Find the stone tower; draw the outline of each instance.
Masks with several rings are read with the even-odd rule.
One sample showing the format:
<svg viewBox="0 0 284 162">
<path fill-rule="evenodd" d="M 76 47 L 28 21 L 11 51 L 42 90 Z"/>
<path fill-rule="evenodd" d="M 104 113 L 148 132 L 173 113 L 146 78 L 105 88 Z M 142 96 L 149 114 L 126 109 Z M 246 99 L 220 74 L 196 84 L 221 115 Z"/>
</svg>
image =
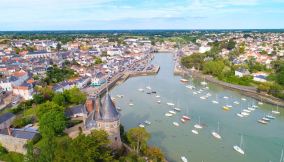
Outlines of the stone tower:
<svg viewBox="0 0 284 162">
<path fill-rule="evenodd" d="M 91 132 L 91 130 L 95 129 L 98 130 L 103 130 L 107 132 L 111 141 L 111 147 L 115 149 L 117 149 L 121 148 L 122 144 L 120 136 L 120 115 L 117 110 L 109 94 L 110 93 L 107 93 L 102 104 L 101 100 L 97 97 L 93 103 L 94 103 L 94 110 L 88 114 L 85 120 L 84 119 L 85 131 L 83 131 L 87 134 Z M 88 104 L 85 105 L 90 105 L 90 100 Z"/>
</svg>

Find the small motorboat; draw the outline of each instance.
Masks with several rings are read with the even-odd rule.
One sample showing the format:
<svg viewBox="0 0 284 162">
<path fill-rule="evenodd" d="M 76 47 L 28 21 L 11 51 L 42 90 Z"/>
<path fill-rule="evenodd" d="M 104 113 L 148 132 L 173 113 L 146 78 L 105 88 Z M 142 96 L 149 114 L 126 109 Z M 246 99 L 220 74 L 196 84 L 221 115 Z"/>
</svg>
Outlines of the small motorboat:
<svg viewBox="0 0 284 162">
<path fill-rule="evenodd" d="M 218 101 L 214 100 L 212 100 L 212 103 L 216 104 L 220 103 Z"/>
<path fill-rule="evenodd" d="M 238 105 L 240 103 L 238 101 L 234 101 L 233 103 Z"/>
<path fill-rule="evenodd" d="M 247 109 L 251 111 L 255 111 L 256 109 L 252 107 L 248 107 Z"/>
<path fill-rule="evenodd" d="M 181 110 L 180 108 L 175 107 L 174 110 L 178 112 L 182 111 Z"/>
<path fill-rule="evenodd" d="M 174 127 L 175 126 L 179 126 L 179 123 L 175 122 L 173 122 Z"/>
<path fill-rule="evenodd" d="M 188 82 L 188 80 L 183 78 L 179 80 L 184 83 Z"/>
<path fill-rule="evenodd" d="M 118 98 L 123 98 L 125 96 L 121 95 L 117 95 Z"/>
<path fill-rule="evenodd" d="M 207 98 L 204 96 L 202 96 L 199 98 L 205 100 Z"/>
<path fill-rule="evenodd" d="M 227 96 L 222 97 L 225 99 L 226 99 L 230 98 Z"/>
<path fill-rule="evenodd" d="M 118 112 L 119 111 L 121 111 L 123 110 L 119 107 L 117 107 Z"/>
<path fill-rule="evenodd" d="M 185 115 L 183 115 L 182 118 L 186 120 L 190 120 L 190 117 L 189 117 Z"/>
<path fill-rule="evenodd" d="M 160 96 L 158 95 L 154 96 L 157 98 L 160 98 Z"/>
<path fill-rule="evenodd" d="M 241 98 L 242 101 L 246 101 L 246 98 Z"/>
<path fill-rule="evenodd" d="M 202 129 L 203 128 L 200 124 L 196 124 L 193 126 L 197 129 Z"/>
<path fill-rule="evenodd" d="M 252 105 L 252 108 L 257 108 L 259 106 L 255 105 Z"/>
<path fill-rule="evenodd" d="M 251 111 L 252 110 L 244 109 L 241 111 L 245 112 L 250 113 Z"/>
<path fill-rule="evenodd" d="M 133 103 L 129 103 L 129 106 L 133 106 L 134 104 Z"/>
<path fill-rule="evenodd" d="M 181 120 L 180 118 L 181 122 L 185 123 L 187 121 L 185 119 L 181 118 Z"/>
<path fill-rule="evenodd" d="M 193 86 L 191 85 L 187 85 L 186 88 L 191 89 L 193 89 Z"/>
<path fill-rule="evenodd" d="M 138 91 L 143 92 L 144 90 L 145 89 L 139 88 Z"/>
<path fill-rule="evenodd" d="M 181 158 L 182 162 L 188 162 L 187 158 L 185 156 L 181 156 Z"/>
<path fill-rule="evenodd" d="M 220 133 L 219 135 L 218 133 L 214 131 L 210 134 L 213 134 L 211 135 L 217 139 L 221 139 Z"/>
<path fill-rule="evenodd" d="M 146 89 L 151 90 L 151 87 L 149 86 L 147 86 Z"/>
<path fill-rule="evenodd" d="M 262 120 L 269 122 L 271 120 L 269 118 L 265 117 L 263 117 Z"/>
<path fill-rule="evenodd" d="M 204 86 L 208 84 L 207 82 L 203 81 L 202 80 L 201 85 L 203 85 Z"/>
<path fill-rule="evenodd" d="M 268 124 L 268 122 L 262 119 L 260 119 L 259 118 L 258 123 L 264 124 Z"/>
<path fill-rule="evenodd" d="M 169 113 L 174 114 L 176 114 L 176 112 L 171 110 L 170 109 Z"/>
<path fill-rule="evenodd" d="M 226 106 L 223 106 L 223 110 L 228 111 L 230 110 L 230 108 Z"/>
<path fill-rule="evenodd" d="M 195 95 L 199 92 L 193 92 L 194 96 Z"/>
<path fill-rule="evenodd" d="M 240 113 L 237 113 L 237 116 L 242 117 L 243 117 L 245 116 Z"/>
<path fill-rule="evenodd" d="M 162 102 L 159 100 L 156 102 L 160 104 Z"/>
<path fill-rule="evenodd" d="M 170 117 L 174 115 L 170 113 L 165 113 L 165 116 Z"/>
<path fill-rule="evenodd" d="M 263 105 L 263 102 L 258 102 L 259 105 Z"/>
<path fill-rule="evenodd" d="M 245 117 L 251 115 L 249 113 L 245 112 L 241 112 L 241 116 L 242 115 Z"/>
<path fill-rule="evenodd" d="M 168 102 L 167 105 L 172 106 L 174 106 L 176 104 Z"/>
<path fill-rule="evenodd" d="M 243 155 L 246 154 L 244 152 L 239 146 L 235 145 L 234 147 L 233 145 L 234 150 L 238 152 Z"/>
<path fill-rule="evenodd" d="M 151 125 L 151 122 L 147 120 L 145 120 L 144 123 L 148 125 Z"/>
<path fill-rule="evenodd" d="M 275 117 L 271 115 L 266 115 L 266 118 L 273 119 L 275 119 Z"/>
<path fill-rule="evenodd" d="M 199 132 L 198 131 L 193 129 L 192 132 L 194 134 L 199 134 Z"/>
<path fill-rule="evenodd" d="M 245 154 L 244 150 L 241 148 L 243 143 L 243 136 L 241 136 L 240 145 L 239 146 L 237 145 L 233 146 L 234 150 L 238 152 L 243 155 Z"/>
<path fill-rule="evenodd" d="M 144 128 L 145 126 L 145 125 L 141 123 L 142 124 L 137 125 L 141 128 Z"/>
<path fill-rule="evenodd" d="M 226 105 L 226 107 L 231 108 L 232 108 L 232 105 Z"/>
</svg>

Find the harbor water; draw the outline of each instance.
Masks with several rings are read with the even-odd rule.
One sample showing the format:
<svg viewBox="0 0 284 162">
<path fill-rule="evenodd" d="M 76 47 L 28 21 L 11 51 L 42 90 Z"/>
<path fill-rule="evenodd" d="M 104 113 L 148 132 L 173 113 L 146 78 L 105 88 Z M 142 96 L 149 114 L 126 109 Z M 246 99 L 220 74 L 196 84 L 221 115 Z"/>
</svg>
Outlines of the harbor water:
<svg viewBox="0 0 284 162">
<path fill-rule="evenodd" d="M 148 120 L 152 124 L 144 127 L 151 133 L 151 138 L 148 144 L 160 147 L 165 153 L 168 161 L 181 161 L 181 156 L 185 156 L 189 161 L 198 162 L 278 162 L 281 154 L 281 150 L 284 146 L 284 109 L 279 107 L 280 115 L 272 115 L 277 118 L 271 120 L 268 124 L 261 124 L 256 121 L 271 113 L 272 110 L 277 110 L 276 106 L 265 104 L 259 106 L 257 101 L 249 97 L 244 96 L 237 92 L 212 84 L 208 83 L 209 89 L 203 91 L 199 94 L 192 94 L 196 91 L 205 87 L 200 84 L 201 80 L 186 78 L 190 81 L 187 83 L 180 82 L 181 76 L 173 76 L 173 70 L 174 64 L 172 54 L 158 53 L 152 63 L 160 66 L 160 72 L 154 76 L 146 76 L 130 78 L 125 82 L 111 90 L 111 94 L 115 99 L 116 105 L 122 109 L 121 114 L 121 122 L 126 130 L 133 127 L 138 127 L 139 123 Z M 253 104 L 258 105 L 258 108 L 247 117 L 240 118 L 236 114 Z M 182 110 L 171 117 L 166 117 L 165 113 L 174 108 L 166 104 L 168 102 L 174 103 L 174 105 Z M 241 135 L 243 138 L 242 148 L 245 152 L 244 156 L 233 149 L 233 145 L 240 145 Z M 197 135 L 191 132 L 195 124 L 200 121 L 204 128 L 199 130 L 199 134 Z M 217 130 L 218 122 L 220 126 L 219 134 L 223 137 L 220 141 L 211 135 L 212 131 Z M 192 118 L 184 124 L 180 120 L 183 114 Z M 147 88 L 149 85 L 156 94 L 146 94 Z M 232 105 L 232 108 L 228 111 L 223 110 L 223 105 Z M 196 90 L 185 88 L 189 84 L 194 85 Z M 199 99 L 203 96 L 208 93 L 212 95 L 206 99 Z M 213 104 L 212 100 L 218 100 L 219 104 Z M 144 88 L 144 92 L 138 91 L 139 88 Z M 117 95 L 124 95 L 124 98 L 118 98 Z M 173 122 L 178 122 L 179 126 L 173 125 Z M 240 104 L 233 104 L 236 100 Z M 161 99 L 161 104 L 156 102 Z M 128 104 L 133 102 L 133 107 Z M 158 99 L 157 95 L 161 96 Z M 245 101 L 240 98 L 245 98 Z"/>
</svg>

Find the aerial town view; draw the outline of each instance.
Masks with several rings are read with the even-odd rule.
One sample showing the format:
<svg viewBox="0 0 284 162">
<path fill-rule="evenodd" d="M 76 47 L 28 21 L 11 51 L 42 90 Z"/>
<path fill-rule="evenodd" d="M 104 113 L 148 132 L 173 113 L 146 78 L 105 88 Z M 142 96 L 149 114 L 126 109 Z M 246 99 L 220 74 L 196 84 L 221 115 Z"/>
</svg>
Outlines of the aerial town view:
<svg viewBox="0 0 284 162">
<path fill-rule="evenodd" d="M 1 8 L 0 13 L 0 161 L 9 162 L 193 162 L 284 162 L 284 1 L 278 0 L 267 1 L 263 0 L 182 0 L 178 1 L 162 0 L 151 1 L 109 0 L 8 0 L 2 0 L 0 4 Z"/>
</svg>

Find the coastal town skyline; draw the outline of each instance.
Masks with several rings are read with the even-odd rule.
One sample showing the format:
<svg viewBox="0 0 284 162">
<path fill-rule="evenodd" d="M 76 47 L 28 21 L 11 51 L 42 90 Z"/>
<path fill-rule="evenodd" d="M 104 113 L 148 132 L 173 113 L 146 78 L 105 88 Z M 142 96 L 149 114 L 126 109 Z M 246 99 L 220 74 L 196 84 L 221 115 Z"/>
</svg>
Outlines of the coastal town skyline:
<svg viewBox="0 0 284 162">
<path fill-rule="evenodd" d="M 284 2 L 279 0 L 266 1 L 264 0 L 243 0 L 239 1 L 227 0 L 223 1 L 213 0 L 208 1 L 200 0 L 184 0 L 176 2 L 165 0 L 152 1 L 150 0 L 145 1 L 113 0 L 95 0 L 97 1 L 86 0 L 80 1 L 72 0 L 54 1 L 56 0 L 46 1 L 31 0 L 23 2 L 19 0 L 5 1 L 1 2 L 2 8 L 0 12 L 0 31 L 45 30 L 104 30 L 159 29 L 283 29 L 284 22 L 280 21 L 284 14 Z"/>
</svg>

